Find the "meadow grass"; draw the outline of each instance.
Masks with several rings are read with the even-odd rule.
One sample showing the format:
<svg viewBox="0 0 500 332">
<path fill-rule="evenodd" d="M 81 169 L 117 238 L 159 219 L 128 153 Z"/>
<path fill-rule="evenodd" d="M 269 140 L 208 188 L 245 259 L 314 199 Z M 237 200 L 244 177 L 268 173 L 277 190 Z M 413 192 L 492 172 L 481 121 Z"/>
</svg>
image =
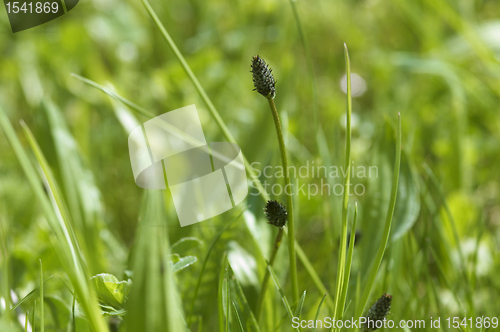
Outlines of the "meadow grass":
<svg viewBox="0 0 500 332">
<path fill-rule="evenodd" d="M 0 241 L 0 331 L 318 331 L 322 328 L 292 328 L 292 319 L 350 318 L 363 316 L 382 294 L 392 294 L 390 320 L 442 318 L 440 331 L 447 331 L 447 317 L 498 317 L 500 284 L 496 275 L 499 267 L 498 242 L 500 120 L 498 116 L 499 45 L 492 36 L 498 35 L 498 4 L 440 1 L 371 3 L 365 1 L 307 4 L 303 0 L 246 4 L 217 0 L 212 3 L 174 1 L 168 4 L 146 1 L 85 5 L 92 15 L 61 22 L 61 31 L 42 30 L 43 40 L 28 34 L 0 41 L 7 61 L 0 63 Z M 136 188 L 131 173 L 126 141 L 131 128 L 155 116 L 192 103 L 197 105 L 207 139 L 239 143 L 244 154 L 251 193 L 243 205 L 198 225 L 180 228 L 169 190 L 155 191 Z M 306 161 L 347 169 L 345 176 L 322 179 L 330 186 L 364 184 L 365 195 L 328 195 L 284 197 L 263 188 L 268 179 L 251 165 L 256 160 L 263 166 L 303 166 Z M 258 53 L 269 62 L 277 79 L 276 98 L 268 98 L 272 113 L 252 89 L 248 63 Z M 286 201 L 291 217 L 283 230 L 267 224 L 262 208 L 269 199 Z M 378 166 L 376 178 L 360 178 L 352 163 Z M 284 182 L 318 186 L 320 178 L 289 176 Z M 363 76 L 368 90 L 358 96 L 360 84 L 350 72 Z M 491 328 L 460 326 L 461 331 L 495 331 Z M 282 178 L 273 178 L 271 184 L 283 183 Z M 219 13 L 233 13 L 223 19 Z"/>
</svg>

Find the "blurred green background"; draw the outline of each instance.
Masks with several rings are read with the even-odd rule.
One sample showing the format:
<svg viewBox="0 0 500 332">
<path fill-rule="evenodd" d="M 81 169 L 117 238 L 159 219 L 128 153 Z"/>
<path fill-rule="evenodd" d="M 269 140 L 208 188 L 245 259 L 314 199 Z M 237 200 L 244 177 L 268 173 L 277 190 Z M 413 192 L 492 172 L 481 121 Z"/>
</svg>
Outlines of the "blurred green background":
<svg viewBox="0 0 500 332">
<path fill-rule="evenodd" d="M 349 47 L 353 77 L 353 120 L 352 157 L 355 165 L 378 166 L 378 178 L 352 180 L 366 186 L 366 194 L 350 198 L 359 204 L 358 229 L 360 236 L 356 243 L 346 316 L 350 318 L 379 243 L 389 200 L 393 166 L 397 112 L 402 113 L 403 161 L 392 234 L 369 304 L 386 292 L 394 296 L 390 319 L 422 319 L 468 315 L 500 316 L 499 242 L 500 235 L 500 2 L 491 0 L 357 1 L 329 1 L 155 0 L 150 2 L 251 164 L 281 165 L 273 122 L 266 100 L 253 90 L 249 61 L 257 53 L 269 63 L 277 80 L 275 101 L 281 116 L 292 166 L 311 164 L 341 166 L 344 162 L 346 96 L 340 83 L 345 74 L 343 42 Z M 5 11 L 0 13 L 0 107 L 8 116 L 32 164 L 37 164 L 18 121 L 22 119 L 31 129 L 52 170 L 67 205 L 88 275 L 112 273 L 120 280 L 131 280 L 132 258 L 139 242 L 141 208 L 144 191 L 133 182 L 127 143 L 128 130 L 124 117 L 135 117 L 139 124 L 149 119 L 70 75 L 75 73 L 112 89 L 155 115 L 196 103 L 207 141 L 226 141 L 204 102 L 140 1 L 86 0 L 64 16 L 38 27 L 12 35 Z M 9 305 L 26 296 L 39 282 L 39 259 L 43 261 L 45 277 L 57 275 L 45 283 L 46 309 L 46 331 L 65 331 L 72 321 L 72 280 L 60 264 L 51 229 L 4 133 L 0 134 L 0 186 L 1 260 L 0 314 L 6 330 L 22 328 L 18 322 L 34 305 L 34 295 L 8 315 Z M 276 230 L 267 224 L 262 211 L 264 203 L 258 196 L 248 195 L 245 212 L 222 236 L 208 259 L 192 316 L 185 329 L 211 331 L 221 327 L 217 306 L 222 260 L 225 251 L 235 277 L 249 305 L 243 307 L 253 310 Z M 334 294 L 340 231 L 341 197 L 332 195 L 295 196 L 297 239 L 325 287 Z M 162 198 L 170 245 L 189 236 L 171 253 L 197 257 L 197 262 L 174 274 L 180 310 L 189 316 L 195 288 L 208 248 L 220 230 L 243 211 L 237 208 L 202 223 L 180 229 L 168 190 Z M 313 320 L 323 295 L 303 264 L 298 262 L 300 292 L 307 291 L 301 317 Z M 290 330 L 291 325 L 278 292 L 271 285 L 267 313 L 260 330 Z M 289 291 L 287 246 L 282 245 L 274 268 L 286 295 Z M 124 312 L 106 316 L 107 325 L 122 330 L 128 327 Z M 84 309 L 80 309 L 78 331 L 88 329 Z M 331 308 L 324 304 L 319 317 L 331 316 Z M 232 311 L 230 328 L 238 332 L 237 318 Z M 307 185 L 321 182 L 318 178 L 298 179 Z M 296 20 L 302 21 L 302 37 Z M 282 179 L 267 179 L 272 183 L 281 183 Z"/>
</svg>

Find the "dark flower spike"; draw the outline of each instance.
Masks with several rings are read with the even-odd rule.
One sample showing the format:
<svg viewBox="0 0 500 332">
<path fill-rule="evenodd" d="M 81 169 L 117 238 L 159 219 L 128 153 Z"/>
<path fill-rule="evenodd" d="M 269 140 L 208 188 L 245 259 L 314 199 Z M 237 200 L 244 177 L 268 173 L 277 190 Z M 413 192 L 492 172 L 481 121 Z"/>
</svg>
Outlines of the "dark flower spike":
<svg viewBox="0 0 500 332">
<path fill-rule="evenodd" d="M 369 310 L 366 316 L 368 322 L 364 324 L 363 331 L 374 331 L 377 329 L 376 324 L 377 321 L 383 321 L 385 317 L 389 314 L 389 311 L 391 306 L 392 296 L 388 294 L 384 294 L 375 302 Z"/>
<path fill-rule="evenodd" d="M 257 55 L 252 58 L 252 73 L 254 86 L 256 91 L 262 95 L 267 98 L 274 98 L 276 93 L 275 88 L 275 81 L 272 72 L 272 70 L 263 59 Z"/>
<path fill-rule="evenodd" d="M 270 224 L 280 228 L 284 227 L 287 221 L 287 212 L 285 206 L 275 200 L 269 200 L 264 208 L 264 212 Z"/>
</svg>

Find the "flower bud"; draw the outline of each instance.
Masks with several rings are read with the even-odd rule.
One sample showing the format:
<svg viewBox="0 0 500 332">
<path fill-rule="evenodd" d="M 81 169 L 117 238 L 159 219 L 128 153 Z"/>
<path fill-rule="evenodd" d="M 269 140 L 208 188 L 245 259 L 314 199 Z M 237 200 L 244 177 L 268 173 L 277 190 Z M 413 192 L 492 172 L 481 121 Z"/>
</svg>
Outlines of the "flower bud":
<svg viewBox="0 0 500 332">
<path fill-rule="evenodd" d="M 388 294 L 384 294 L 372 305 L 368 312 L 366 316 L 368 323 L 364 323 L 363 331 L 374 331 L 377 329 L 376 324 L 377 321 L 382 321 L 388 314 L 391 306 L 392 296 Z"/>
<path fill-rule="evenodd" d="M 252 58 L 252 66 L 251 64 L 254 87 L 256 91 L 264 96 L 264 97 L 269 98 L 269 97 L 274 98 L 276 92 L 275 89 L 275 81 L 273 76 L 272 71 L 263 59 L 257 55 Z"/>
<path fill-rule="evenodd" d="M 266 205 L 264 209 L 265 216 L 269 220 L 269 224 L 271 224 L 277 227 L 281 228 L 285 226 L 287 219 L 287 212 L 285 207 L 280 203 L 275 200 L 269 200 Z"/>
</svg>

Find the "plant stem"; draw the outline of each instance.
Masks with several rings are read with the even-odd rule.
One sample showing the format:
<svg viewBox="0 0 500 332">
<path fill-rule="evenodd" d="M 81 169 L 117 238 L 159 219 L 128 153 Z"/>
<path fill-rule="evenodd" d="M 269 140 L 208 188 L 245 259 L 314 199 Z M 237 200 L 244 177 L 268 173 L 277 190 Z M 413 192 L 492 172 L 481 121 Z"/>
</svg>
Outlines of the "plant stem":
<svg viewBox="0 0 500 332">
<path fill-rule="evenodd" d="M 270 273 L 268 268 L 266 268 L 266 272 L 264 278 L 262 282 L 259 296 L 256 309 L 256 316 L 257 322 L 260 322 L 265 296 L 267 289 L 268 282 L 270 277 Z M 268 262 L 268 266 L 273 266 L 279 248 L 281 244 L 284 232 L 284 228 L 280 228 L 276 237 L 271 255 L 271 256 Z"/>
<path fill-rule="evenodd" d="M 347 90 L 346 97 L 347 102 L 346 127 L 345 154 L 345 169 L 347 169 L 347 175 L 344 180 L 344 191 L 342 207 L 342 221 L 337 274 L 336 290 L 334 310 L 335 318 L 340 319 L 343 312 L 345 303 L 342 303 L 342 298 L 341 294 L 343 293 L 342 287 L 343 287 L 345 275 L 347 235 L 347 220 L 349 201 L 350 175 L 351 153 L 351 118 L 352 108 L 351 85 L 351 75 L 349 54 L 346 44 L 344 44 L 345 56 Z"/>
<path fill-rule="evenodd" d="M 299 295 L 297 274 L 296 261 L 295 244 L 294 227 L 293 200 L 292 193 L 287 194 L 287 188 L 291 188 L 288 166 L 288 162 L 285 144 L 278 112 L 274 100 L 271 96 L 267 97 L 270 106 L 274 121 L 277 134 L 280 150 L 282 165 L 284 172 L 285 185 L 284 190 L 286 198 L 286 205 L 288 217 L 287 223 L 288 229 L 288 243 L 291 279 L 292 285 L 292 295 L 293 303 L 296 303 L 299 299 Z"/>
</svg>

